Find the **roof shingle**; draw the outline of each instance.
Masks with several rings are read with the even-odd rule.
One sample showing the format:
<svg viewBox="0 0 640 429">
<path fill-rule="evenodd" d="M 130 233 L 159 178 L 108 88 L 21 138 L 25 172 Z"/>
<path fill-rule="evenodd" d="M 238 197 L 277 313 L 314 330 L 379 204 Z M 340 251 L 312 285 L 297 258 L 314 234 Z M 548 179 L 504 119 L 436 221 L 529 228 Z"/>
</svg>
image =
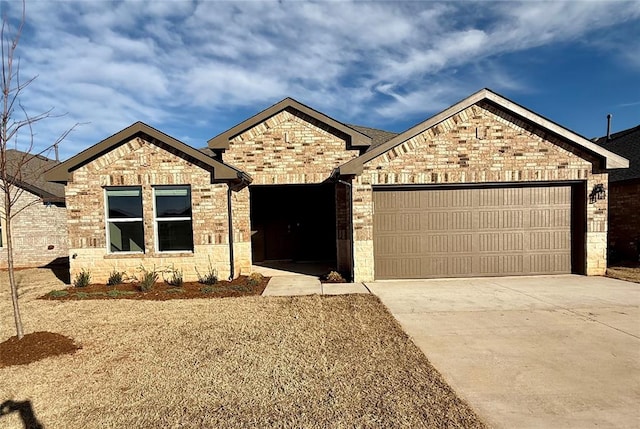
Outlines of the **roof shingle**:
<svg viewBox="0 0 640 429">
<path fill-rule="evenodd" d="M 36 155 L 12 149 L 6 150 L 6 167 L 8 172 L 15 180 L 16 185 L 40 197 L 46 202 L 63 202 L 65 198 L 65 192 L 64 185 L 56 183 L 47 182 L 44 178 L 44 172 L 60 163 L 41 155 Z"/>
<path fill-rule="evenodd" d="M 352 128 L 361 133 L 366 135 L 371 138 L 371 145 L 368 150 L 376 147 L 390 140 L 394 137 L 398 135 L 398 133 L 383 130 L 351 124 L 346 125 Z"/>
<path fill-rule="evenodd" d="M 640 124 L 638 126 L 612 134 L 608 142 L 606 136 L 594 139 L 594 142 L 606 149 L 619 155 L 629 160 L 629 168 L 612 170 L 608 173 L 610 182 L 617 182 L 627 180 L 640 179 Z"/>
</svg>

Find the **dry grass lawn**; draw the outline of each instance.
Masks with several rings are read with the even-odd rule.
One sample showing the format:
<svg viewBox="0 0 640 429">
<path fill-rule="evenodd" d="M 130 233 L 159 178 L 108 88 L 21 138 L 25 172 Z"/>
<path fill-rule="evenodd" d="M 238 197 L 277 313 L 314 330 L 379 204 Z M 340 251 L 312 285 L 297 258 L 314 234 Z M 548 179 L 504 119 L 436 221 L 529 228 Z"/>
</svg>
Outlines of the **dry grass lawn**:
<svg viewBox="0 0 640 429">
<path fill-rule="evenodd" d="M 484 427 L 472 410 L 456 396 L 374 295 L 286 297 L 259 297 L 157 301 L 106 300 L 52 301 L 34 299 L 61 284 L 46 270 L 19 271 L 23 314 L 26 331 L 51 331 L 69 336 L 83 347 L 78 353 L 50 358 L 27 365 L 0 368 L 0 400 L 31 401 L 36 417 L 47 428 L 140 428 L 275 427 L 282 428 L 401 427 L 411 428 Z M 0 342 L 15 335 L 7 283 L 3 277 L 0 292 Z M 1 428 L 23 428 L 21 420 L 16 413 L 0 417 Z"/>
</svg>

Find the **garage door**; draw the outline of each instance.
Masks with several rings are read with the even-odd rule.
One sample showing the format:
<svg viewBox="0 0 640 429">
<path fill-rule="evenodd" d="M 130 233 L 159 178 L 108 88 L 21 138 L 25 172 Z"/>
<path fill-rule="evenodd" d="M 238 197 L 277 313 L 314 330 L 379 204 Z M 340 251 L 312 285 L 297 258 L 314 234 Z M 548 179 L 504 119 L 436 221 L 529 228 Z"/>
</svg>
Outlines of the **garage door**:
<svg viewBox="0 0 640 429">
<path fill-rule="evenodd" d="M 546 186 L 542 187 L 503 187 L 429 190 L 420 189 L 404 190 L 374 190 L 374 246 L 375 274 L 377 279 L 490 276 L 571 273 L 571 186 Z"/>
</svg>

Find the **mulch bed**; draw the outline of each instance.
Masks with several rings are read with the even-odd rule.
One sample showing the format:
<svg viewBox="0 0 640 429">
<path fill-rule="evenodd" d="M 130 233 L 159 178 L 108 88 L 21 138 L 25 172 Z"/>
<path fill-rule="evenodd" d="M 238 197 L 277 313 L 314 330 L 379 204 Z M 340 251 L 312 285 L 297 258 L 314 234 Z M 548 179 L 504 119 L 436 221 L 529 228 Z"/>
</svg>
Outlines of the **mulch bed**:
<svg viewBox="0 0 640 429">
<path fill-rule="evenodd" d="M 25 335 L 20 341 L 14 336 L 5 341 L 0 344 L 0 368 L 8 366 L 29 364 L 48 357 L 66 354 L 71 354 L 82 347 L 77 346 L 72 339 L 60 334 L 48 332 L 34 332 Z"/>
<path fill-rule="evenodd" d="M 92 284 L 82 288 L 70 287 L 62 290 L 52 291 L 41 297 L 41 299 L 54 300 L 116 299 L 150 300 L 161 301 L 177 299 L 217 298 L 250 296 L 261 295 L 265 288 L 270 278 L 265 276 L 259 283 L 251 283 L 247 276 L 240 276 L 230 281 L 223 280 L 213 285 L 208 285 L 195 282 L 186 282 L 177 287 L 161 282 L 156 283 L 150 291 L 141 291 L 136 283 L 125 283 L 114 286 L 109 286 L 105 284 Z"/>
</svg>

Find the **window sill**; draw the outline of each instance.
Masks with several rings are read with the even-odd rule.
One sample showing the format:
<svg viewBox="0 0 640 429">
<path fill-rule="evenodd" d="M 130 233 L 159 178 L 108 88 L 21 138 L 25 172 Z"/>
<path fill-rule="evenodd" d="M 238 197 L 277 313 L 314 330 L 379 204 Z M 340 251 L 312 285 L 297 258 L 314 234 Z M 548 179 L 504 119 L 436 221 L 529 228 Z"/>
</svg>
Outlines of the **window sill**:
<svg viewBox="0 0 640 429">
<path fill-rule="evenodd" d="M 104 259 L 116 259 L 137 258 L 146 257 L 147 255 L 145 253 L 141 252 L 124 252 L 120 253 L 108 253 L 104 255 Z"/>
<path fill-rule="evenodd" d="M 195 253 L 186 251 L 184 252 L 168 252 L 146 253 L 124 253 L 120 254 L 116 253 L 111 253 L 104 255 L 103 259 L 121 259 L 150 258 L 156 258 L 193 257 Z"/>
<path fill-rule="evenodd" d="M 165 251 L 163 252 L 157 252 L 152 256 L 155 257 L 164 257 L 181 256 L 179 257 L 188 256 L 193 256 L 195 252 L 191 251 Z"/>
</svg>

